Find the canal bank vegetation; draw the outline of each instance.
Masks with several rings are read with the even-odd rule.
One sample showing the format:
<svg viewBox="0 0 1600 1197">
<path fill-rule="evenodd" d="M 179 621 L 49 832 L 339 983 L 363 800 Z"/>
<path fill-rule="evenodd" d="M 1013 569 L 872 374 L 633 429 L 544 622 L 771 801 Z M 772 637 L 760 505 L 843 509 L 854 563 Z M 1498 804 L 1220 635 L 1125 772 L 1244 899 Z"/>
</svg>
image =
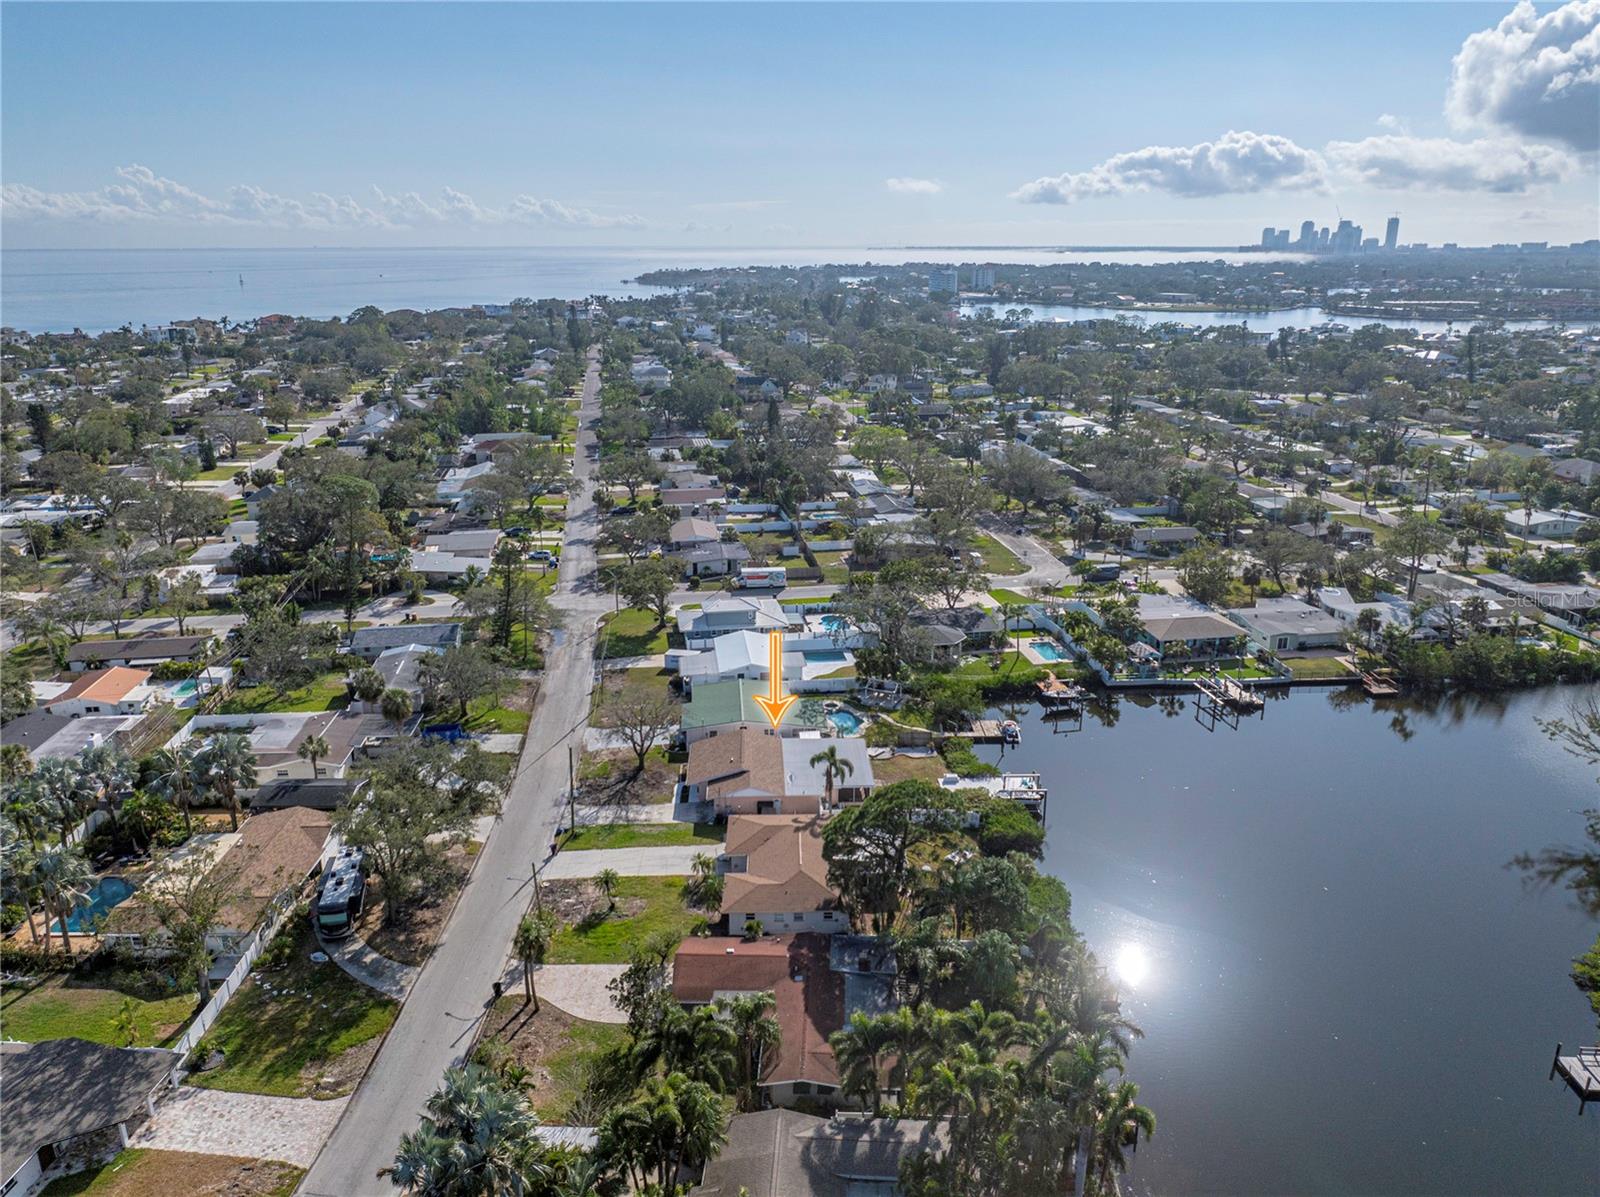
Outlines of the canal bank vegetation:
<svg viewBox="0 0 1600 1197">
<path fill-rule="evenodd" d="M 1569 889 L 1582 909 L 1600 921 L 1600 807 L 1584 810 L 1586 840 L 1577 846 L 1556 846 L 1518 856 L 1512 863 L 1522 870 L 1530 885 L 1559 886 Z M 1592 765 L 1600 765 L 1600 700 L 1592 697 L 1572 703 L 1565 716 L 1539 722 L 1546 734 L 1566 751 Z M 1600 1027 L 1600 934 L 1593 945 L 1573 961 L 1572 979 L 1578 989 L 1586 995 Z"/>
<path fill-rule="evenodd" d="M 905 1193 L 957 1197 L 1013 1193 L 1068 1193 L 1079 1171 L 1090 1194 L 1113 1194 L 1132 1147 L 1155 1131 L 1155 1115 L 1138 1102 L 1138 1086 L 1125 1076 L 1128 1052 L 1141 1031 L 1122 1014 L 1116 986 L 1072 925 L 1070 895 L 1060 881 L 1037 870 L 1043 834 L 1027 834 L 981 793 L 944 790 L 927 782 L 907 781 L 883 787 L 861 804 L 835 815 L 823 833 L 830 880 L 856 927 L 887 936 L 896 953 L 899 1008 L 879 1016 L 856 1013 L 832 1039 L 844 1094 L 875 1114 L 948 1120 L 948 1148 L 908 1162 L 900 1177 Z"/>
</svg>

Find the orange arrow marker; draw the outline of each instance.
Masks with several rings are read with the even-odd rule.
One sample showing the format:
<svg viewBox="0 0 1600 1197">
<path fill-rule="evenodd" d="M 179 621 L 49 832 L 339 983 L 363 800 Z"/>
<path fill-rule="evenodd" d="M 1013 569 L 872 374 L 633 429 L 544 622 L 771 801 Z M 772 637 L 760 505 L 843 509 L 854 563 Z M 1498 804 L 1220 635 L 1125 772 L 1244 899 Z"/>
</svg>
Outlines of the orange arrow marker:
<svg viewBox="0 0 1600 1197">
<path fill-rule="evenodd" d="M 772 726 L 778 728 L 788 709 L 796 701 L 797 695 L 783 695 L 783 633 L 777 630 L 769 632 L 769 696 L 754 699 L 765 711 Z"/>
</svg>

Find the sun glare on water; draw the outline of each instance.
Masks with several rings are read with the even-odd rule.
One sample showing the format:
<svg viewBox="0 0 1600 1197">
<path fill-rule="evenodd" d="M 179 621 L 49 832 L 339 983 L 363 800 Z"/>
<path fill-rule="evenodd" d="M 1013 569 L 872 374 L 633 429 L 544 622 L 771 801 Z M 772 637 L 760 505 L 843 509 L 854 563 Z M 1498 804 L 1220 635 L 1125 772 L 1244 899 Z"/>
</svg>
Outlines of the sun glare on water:
<svg viewBox="0 0 1600 1197">
<path fill-rule="evenodd" d="M 1113 967 L 1115 975 L 1120 982 L 1131 987 L 1137 987 L 1148 977 L 1150 966 L 1149 958 L 1143 946 L 1136 943 L 1128 943 L 1121 946 L 1116 953 Z"/>
</svg>

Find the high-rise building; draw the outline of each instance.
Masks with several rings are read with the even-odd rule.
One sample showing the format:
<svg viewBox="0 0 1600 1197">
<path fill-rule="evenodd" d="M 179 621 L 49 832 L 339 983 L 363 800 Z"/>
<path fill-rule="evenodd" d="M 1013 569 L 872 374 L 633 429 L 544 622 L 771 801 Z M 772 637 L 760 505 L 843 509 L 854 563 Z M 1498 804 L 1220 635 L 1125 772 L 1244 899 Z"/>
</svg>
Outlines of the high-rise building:
<svg viewBox="0 0 1600 1197">
<path fill-rule="evenodd" d="M 1299 248 L 1308 250 L 1315 247 L 1317 238 L 1316 227 L 1314 220 L 1304 220 L 1300 227 L 1300 232 L 1297 244 Z"/>
<path fill-rule="evenodd" d="M 995 269 L 991 266 L 976 266 L 971 273 L 971 286 L 976 290 L 989 290 L 995 285 Z"/>
<path fill-rule="evenodd" d="M 1275 228 L 1271 226 L 1267 226 L 1262 229 L 1260 243 L 1262 249 L 1272 249 L 1275 238 L 1276 232 Z"/>
<path fill-rule="evenodd" d="M 1388 218 L 1384 240 L 1384 249 L 1391 251 L 1397 249 L 1399 232 L 1399 217 L 1395 215 Z"/>
<path fill-rule="evenodd" d="M 930 294 L 945 294 L 956 295 L 959 290 L 959 273 L 956 267 L 937 269 L 930 271 L 928 289 Z"/>
</svg>

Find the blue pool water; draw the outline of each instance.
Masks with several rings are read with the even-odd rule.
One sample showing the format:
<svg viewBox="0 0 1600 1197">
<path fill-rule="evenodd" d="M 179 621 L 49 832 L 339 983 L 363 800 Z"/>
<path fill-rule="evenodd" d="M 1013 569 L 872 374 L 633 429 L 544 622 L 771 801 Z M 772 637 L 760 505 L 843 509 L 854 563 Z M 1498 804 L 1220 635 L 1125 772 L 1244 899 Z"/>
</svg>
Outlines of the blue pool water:
<svg viewBox="0 0 1600 1197">
<path fill-rule="evenodd" d="M 133 894 L 135 887 L 123 878 L 116 876 L 106 876 L 100 878 L 69 915 L 66 921 L 67 931 L 74 933 L 81 933 L 92 929 L 97 921 L 110 910 L 124 901 Z M 59 933 L 59 923 L 51 928 Z"/>
<path fill-rule="evenodd" d="M 1032 647 L 1042 660 L 1053 662 L 1068 659 L 1067 655 L 1053 642 L 1036 639 L 1032 643 Z"/>
<path fill-rule="evenodd" d="M 828 650 L 814 651 L 808 650 L 804 654 L 807 661 L 814 663 L 843 663 L 849 658 L 844 651 Z"/>
<path fill-rule="evenodd" d="M 837 633 L 843 631 L 846 625 L 843 616 L 831 615 L 824 615 L 822 619 L 822 625 L 825 630 L 830 633 Z"/>
<path fill-rule="evenodd" d="M 197 682 L 193 679 L 187 679 L 180 683 L 173 691 L 173 695 L 178 698 L 187 697 L 194 694 L 197 688 Z"/>
<path fill-rule="evenodd" d="M 857 733 L 861 726 L 861 719 L 851 712 L 843 710 L 837 710 L 828 713 L 828 719 L 840 734 L 853 735 Z"/>
</svg>

